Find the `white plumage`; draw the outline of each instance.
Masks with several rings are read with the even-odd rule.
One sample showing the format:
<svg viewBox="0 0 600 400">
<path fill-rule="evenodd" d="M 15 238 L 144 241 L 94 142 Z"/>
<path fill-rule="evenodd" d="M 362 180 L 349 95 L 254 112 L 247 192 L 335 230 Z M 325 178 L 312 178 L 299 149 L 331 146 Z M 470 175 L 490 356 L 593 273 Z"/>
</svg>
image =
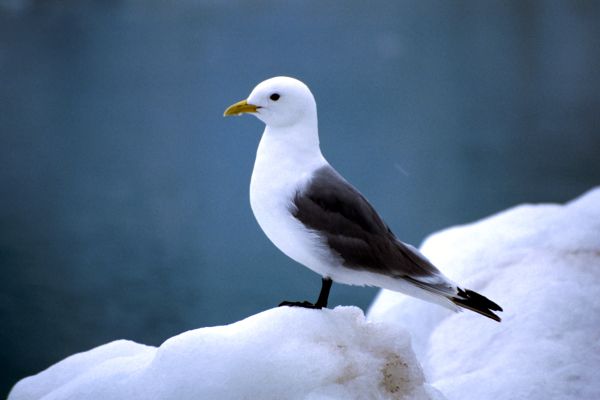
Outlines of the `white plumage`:
<svg viewBox="0 0 600 400">
<path fill-rule="evenodd" d="M 260 226 L 270 240 L 286 255 L 328 279 L 347 284 L 376 286 L 398 291 L 457 310 L 457 305 L 468 308 L 494 319 L 500 320 L 488 308 L 499 310 L 499 306 L 474 292 L 462 289 L 438 271 L 416 248 L 399 242 L 360 193 L 333 170 L 321 153 L 319 142 L 316 102 L 308 87 L 298 80 L 287 77 L 275 77 L 260 83 L 245 100 L 235 104 L 226 110 L 225 115 L 251 113 L 264 122 L 266 126 L 258 148 L 250 186 L 250 201 L 253 212 Z M 325 295 L 325 304 L 329 291 L 327 287 Z M 306 302 L 294 305 L 313 305 Z"/>
</svg>

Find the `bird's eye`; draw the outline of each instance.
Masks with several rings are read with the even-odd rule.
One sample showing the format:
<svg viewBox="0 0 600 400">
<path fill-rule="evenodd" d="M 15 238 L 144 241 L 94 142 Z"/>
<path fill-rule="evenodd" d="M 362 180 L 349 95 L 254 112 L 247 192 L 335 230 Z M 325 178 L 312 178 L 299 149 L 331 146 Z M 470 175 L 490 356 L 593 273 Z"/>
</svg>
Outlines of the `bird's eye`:
<svg viewBox="0 0 600 400">
<path fill-rule="evenodd" d="M 270 97 L 271 100 L 273 101 L 277 101 L 280 97 L 281 96 L 277 93 L 273 93 Z"/>
</svg>

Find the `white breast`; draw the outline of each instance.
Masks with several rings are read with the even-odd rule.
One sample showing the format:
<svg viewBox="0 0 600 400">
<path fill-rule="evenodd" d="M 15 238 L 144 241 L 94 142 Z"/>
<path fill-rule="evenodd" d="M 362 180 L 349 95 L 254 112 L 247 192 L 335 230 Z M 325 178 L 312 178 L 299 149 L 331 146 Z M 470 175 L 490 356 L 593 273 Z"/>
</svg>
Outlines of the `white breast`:
<svg viewBox="0 0 600 400">
<path fill-rule="evenodd" d="M 313 171 L 327 164 L 318 147 L 309 149 L 294 147 L 290 141 L 280 136 L 269 134 L 268 128 L 263 135 L 258 149 L 250 186 L 250 201 L 253 212 L 260 226 L 267 236 L 281 251 L 294 260 L 323 275 L 327 275 L 332 266 L 327 263 L 328 256 L 319 239 L 315 234 L 307 230 L 291 213 L 293 209 L 293 196 L 310 180 Z"/>
</svg>

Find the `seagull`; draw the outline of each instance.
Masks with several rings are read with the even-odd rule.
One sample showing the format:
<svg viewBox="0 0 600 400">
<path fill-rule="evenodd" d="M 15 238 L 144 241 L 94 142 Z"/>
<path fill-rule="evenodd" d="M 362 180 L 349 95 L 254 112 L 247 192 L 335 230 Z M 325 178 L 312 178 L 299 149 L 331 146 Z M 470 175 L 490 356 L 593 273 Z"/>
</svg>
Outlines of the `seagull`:
<svg viewBox="0 0 600 400">
<path fill-rule="evenodd" d="M 465 308 L 500 322 L 500 318 L 493 311 L 503 311 L 499 305 L 472 290 L 462 288 L 445 276 L 416 248 L 399 240 L 363 195 L 334 169 L 322 155 L 319 140 L 316 102 L 309 88 L 302 82 L 293 78 L 280 76 L 263 81 L 254 88 L 247 99 L 238 102 L 225 109 L 224 116 L 247 114 L 254 115 L 266 125 L 258 147 L 250 185 L 250 204 L 256 220 L 270 241 L 287 256 L 322 276 L 322 287 L 316 303 L 283 301 L 280 305 L 319 309 L 327 307 L 329 293 L 333 282 L 352 285 L 379 287 L 395 291 L 443 306 L 455 311 Z"/>
</svg>

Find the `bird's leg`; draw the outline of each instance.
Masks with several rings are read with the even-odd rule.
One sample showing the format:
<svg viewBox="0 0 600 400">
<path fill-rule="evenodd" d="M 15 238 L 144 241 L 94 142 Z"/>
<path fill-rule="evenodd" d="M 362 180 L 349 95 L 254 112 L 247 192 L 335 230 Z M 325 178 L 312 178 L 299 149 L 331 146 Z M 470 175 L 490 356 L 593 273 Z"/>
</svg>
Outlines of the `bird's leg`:
<svg viewBox="0 0 600 400">
<path fill-rule="evenodd" d="M 304 308 L 319 309 L 326 308 L 330 291 L 333 281 L 329 278 L 324 277 L 322 280 L 322 286 L 317 302 L 313 304 L 307 301 L 297 302 L 284 301 L 278 305 L 280 306 L 302 307 Z"/>
<path fill-rule="evenodd" d="M 331 287 L 333 282 L 330 278 L 324 278 L 326 277 L 322 278 L 322 286 L 317 302 L 315 303 L 315 307 L 320 309 L 321 308 L 327 308 L 328 299 Z"/>
</svg>

